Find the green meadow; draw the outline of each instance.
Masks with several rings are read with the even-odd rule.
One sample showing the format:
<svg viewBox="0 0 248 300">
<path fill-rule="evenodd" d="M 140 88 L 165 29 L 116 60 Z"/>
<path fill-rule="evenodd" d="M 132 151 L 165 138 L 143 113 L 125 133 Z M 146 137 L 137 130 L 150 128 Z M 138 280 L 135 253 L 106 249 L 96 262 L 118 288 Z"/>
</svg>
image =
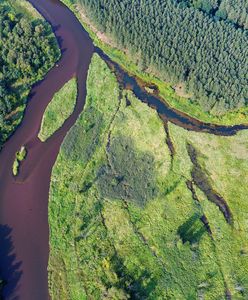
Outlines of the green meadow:
<svg viewBox="0 0 248 300">
<path fill-rule="evenodd" d="M 232 137 L 223 137 L 197 132 L 191 132 L 170 123 L 165 126 L 155 111 L 139 101 L 130 91 L 121 90 L 114 75 L 103 61 L 95 54 L 89 69 L 86 105 L 76 123 L 68 133 L 62 145 L 52 173 L 49 202 L 50 245 L 49 272 L 49 288 L 51 299 L 68 299 L 72 300 L 93 299 L 204 299 L 208 300 L 227 299 L 231 294 L 233 299 L 248 299 L 248 293 L 248 214 L 247 187 L 248 147 L 248 131 L 243 131 Z"/>
<path fill-rule="evenodd" d="M 77 83 L 75 77 L 66 83 L 54 96 L 48 105 L 43 116 L 40 130 L 39 135 L 40 140 L 44 142 L 46 140 L 57 130 L 63 125 L 66 120 L 73 112 L 76 103 L 77 93 Z"/>
</svg>

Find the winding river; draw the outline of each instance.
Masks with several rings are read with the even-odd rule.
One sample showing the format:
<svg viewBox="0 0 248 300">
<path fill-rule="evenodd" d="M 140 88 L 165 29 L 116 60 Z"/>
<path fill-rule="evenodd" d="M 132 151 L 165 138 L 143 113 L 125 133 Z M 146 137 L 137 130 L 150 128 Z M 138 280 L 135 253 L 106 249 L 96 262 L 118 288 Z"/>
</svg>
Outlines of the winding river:
<svg viewBox="0 0 248 300">
<path fill-rule="evenodd" d="M 86 93 L 86 82 L 87 72 L 94 48 L 91 40 L 73 14 L 63 5 L 59 1 L 49 0 L 29 0 L 52 25 L 62 50 L 62 56 L 57 65 L 46 76 L 44 80 L 34 86 L 31 92 L 23 121 L 21 125 L 5 145 L 0 155 L 0 218 L 1 222 L 0 233 L 0 267 L 2 278 L 8 281 L 4 291 L 4 299 L 37 300 L 48 300 L 48 279 L 47 268 L 49 248 L 48 207 L 48 195 L 51 172 L 52 167 L 56 159 L 61 144 L 67 132 L 75 122 L 84 105 Z M 44 143 L 40 142 L 37 137 L 44 110 L 55 93 L 73 76 L 78 77 L 78 101 L 74 112 L 61 129 L 56 132 L 53 136 Z M 16 150 L 25 144 L 29 153 L 21 168 L 20 176 L 15 180 L 12 175 L 12 166 Z"/>
<path fill-rule="evenodd" d="M 247 129 L 248 125 L 239 125 L 231 127 L 221 126 L 203 123 L 169 107 L 157 94 L 149 94 L 142 83 L 123 70 L 98 49 L 94 49 L 92 41 L 72 12 L 57 0 L 29 0 L 53 27 L 55 33 L 62 51 L 62 56 L 57 66 L 49 71 L 44 80 L 35 85 L 30 93 L 29 100 L 23 121 L 11 138 L 7 141 L 0 155 L 0 218 L 1 222 L 0 229 L 0 276 L 8 281 L 4 291 L 4 299 L 37 300 L 44 300 L 49 299 L 48 290 L 48 280 L 47 267 L 49 250 L 48 197 L 51 171 L 56 159 L 61 144 L 67 132 L 75 122 L 85 103 L 87 73 L 91 58 L 94 51 L 98 52 L 116 74 L 120 84 L 125 88 L 131 89 L 141 100 L 157 110 L 160 116 L 165 122 L 169 121 L 189 130 L 201 131 L 219 135 L 234 135 L 238 130 Z M 78 80 L 78 100 L 74 112 L 54 135 L 44 143 L 40 142 L 37 136 L 44 111 L 54 94 L 74 75 Z M 28 156 L 21 166 L 21 172 L 15 180 L 12 175 L 12 166 L 16 152 L 22 145 L 26 145 Z"/>
</svg>

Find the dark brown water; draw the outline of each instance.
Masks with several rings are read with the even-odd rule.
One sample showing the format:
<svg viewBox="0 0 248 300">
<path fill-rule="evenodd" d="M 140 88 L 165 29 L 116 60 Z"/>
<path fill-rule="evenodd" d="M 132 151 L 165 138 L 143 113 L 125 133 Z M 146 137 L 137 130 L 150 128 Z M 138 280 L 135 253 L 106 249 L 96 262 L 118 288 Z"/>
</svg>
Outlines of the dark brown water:
<svg viewBox="0 0 248 300">
<path fill-rule="evenodd" d="M 8 281 L 4 291 L 4 299 L 37 300 L 48 300 L 48 279 L 47 272 L 49 235 L 48 220 L 48 195 L 51 170 L 57 156 L 61 144 L 67 132 L 76 120 L 84 105 L 86 93 L 86 80 L 89 63 L 94 50 L 92 42 L 73 14 L 57 0 L 29 0 L 52 25 L 62 50 L 62 57 L 58 64 L 58 67 L 54 67 L 47 75 L 43 81 L 33 87 L 23 121 L 21 125 L 5 145 L 0 155 L 0 276 Z M 125 88 L 132 89 L 141 100 L 157 110 L 162 119 L 166 122 L 170 121 L 189 130 L 201 131 L 221 135 L 234 135 L 238 130 L 247 129 L 248 125 L 239 125 L 232 127 L 220 126 L 203 123 L 169 107 L 158 95 L 151 95 L 146 92 L 143 85 L 113 62 L 103 53 L 98 48 L 97 50 L 117 75 L 120 84 Z M 77 105 L 73 114 L 57 132 L 49 139 L 45 143 L 41 143 L 37 137 L 43 113 L 47 105 L 55 93 L 74 75 L 78 80 L 78 98 Z M 12 175 L 12 166 L 16 152 L 24 144 L 28 151 L 28 155 L 21 167 L 19 175 L 15 180 Z"/>
<path fill-rule="evenodd" d="M 7 282 L 4 292 L 4 299 L 39 300 L 48 300 L 48 278 L 47 273 L 49 232 L 48 225 L 48 195 L 51 169 L 55 161 L 62 141 L 66 133 L 74 123 L 83 108 L 86 92 L 86 78 L 88 68 L 93 51 L 93 45 L 87 34 L 71 12 L 56 0 L 29 0 L 52 25 L 54 29 L 62 50 L 62 58 L 58 63 L 58 67 L 54 67 L 47 75 L 44 80 L 35 86 L 32 90 L 26 112 L 22 123 L 15 133 L 5 145 L 0 155 L 0 268 L 0 274 Z M 37 137 L 43 113 L 47 105 L 55 93 L 74 75 L 78 77 L 78 101 L 74 113 L 54 136 L 45 143 L 41 143 Z M 21 167 L 20 176 L 15 180 L 12 175 L 12 166 L 15 154 L 22 145 L 26 145 L 28 152 L 27 158 Z"/>
<path fill-rule="evenodd" d="M 190 158 L 193 165 L 193 167 L 191 173 L 194 184 L 204 193 L 208 200 L 214 203 L 219 208 L 226 220 L 228 224 L 233 225 L 233 218 L 232 213 L 227 203 L 224 198 L 215 191 L 212 187 L 207 175 L 200 165 L 198 160 L 199 154 L 198 154 L 196 149 L 190 144 L 188 144 L 187 147 L 188 154 Z"/>
</svg>

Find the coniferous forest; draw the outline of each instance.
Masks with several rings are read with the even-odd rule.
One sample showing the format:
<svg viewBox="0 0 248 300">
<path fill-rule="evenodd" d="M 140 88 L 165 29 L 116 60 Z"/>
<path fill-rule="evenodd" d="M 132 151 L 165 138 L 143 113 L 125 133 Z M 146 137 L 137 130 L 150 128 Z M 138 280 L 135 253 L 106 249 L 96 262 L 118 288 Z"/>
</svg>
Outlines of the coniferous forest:
<svg viewBox="0 0 248 300">
<path fill-rule="evenodd" d="M 146 0 L 142 1 L 136 0 L 125 0 L 121 1 L 113 0 L 75 0 L 70 2 L 79 2 L 84 8 L 87 15 L 97 25 L 98 29 L 107 33 L 121 49 L 128 49 L 130 56 L 134 57 L 143 70 L 155 70 L 163 80 L 174 83 L 182 83 L 188 92 L 193 95 L 193 100 L 201 104 L 205 111 L 213 110 L 219 114 L 247 105 L 248 101 L 248 50 L 246 46 L 248 41 L 247 34 L 247 5 L 244 0 L 234 1 L 222 1 L 210 0 L 206 1 L 200 0 Z"/>
<path fill-rule="evenodd" d="M 223 1 L 215 0 L 183 0 L 181 2 L 186 4 L 209 14 L 210 16 L 215 17 L 216 20 L 221 19 L 229 22 L 237 26 L 243 27 L 244 29 L 248 29 L 248 16 L 247 12 L 248 8 L 248 2 L 245 0 L 221 0 Z"/>
</svg>

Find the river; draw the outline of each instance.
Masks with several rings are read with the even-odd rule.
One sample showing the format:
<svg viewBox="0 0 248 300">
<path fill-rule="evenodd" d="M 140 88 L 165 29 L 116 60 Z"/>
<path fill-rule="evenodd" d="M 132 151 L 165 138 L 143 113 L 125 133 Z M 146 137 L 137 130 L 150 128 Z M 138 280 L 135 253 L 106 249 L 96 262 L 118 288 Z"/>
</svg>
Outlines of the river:
<svg viewBox="0 0 248 300">
<path fill-rule="evenodd" d="M 0 231 L 0 263 L 1 277 L 8 281 L 7 285 L 4 289 L 4 299 L 39 300 L 48 300 L 48 279 L 47 268 L 49 248 L 48 207 L 48 196 L 51 170 L 57 156 L 61 144 L 67 132 L 75 122 L 84 105 L 86 93 L 86 80 L 88 68 L 94 48 L 92 42 L 80 24 L 71 12 L 58 1 L 50 0 L 31 0 L 31 2 L 52 25 L 62 50 L 62 56 L 57 66 L 49 71 L 44 80 L 34 86 L 31 92 L 22 124 L 4 146 L 0 154 L 0 218 L 1 222 Z M 40 142 L 37 137 L 44 110 L 55 93 L 74 75 L 78 78 L 78 101 L 74 112 L 61 129 L 56 132 L 53 136 L 44 143 Z M 15 152 L 19 150 L 22 145 L 26 146 L 28 153 L 25 162 L 21 165 L 20 174 L 15 180 L 12 175 L 12 168 Z"/>
<path fill-rule="evenodd" d="M 49 250 L 48 197 L 51 171 L 56 159 L 61 144 L 67 132 L 75 122 L 85 103 L 87 72 L 94 49 L 92 41 L 72 12 L 57 0 L 29 0 L 53 27 L 55 33 L 62 51 L 62 56 L 57 66 L 51 69 L 44 79 L 33 87 L 31 92 L 23 121 L 11 138 L 6 142 L 0 154 L 0 218 L 1 222 L 0 229 L 0 276 L 8 281 L 4 291 L 4 298 L 8 300 L 44 300 L 49 299 L 48 290 L 48 278 L 47 269 Z M 247 129 L 248 125 L 227 126 L 220 126 L 203 123 L 169 107 L 156 93 L 152 95 L 147 92 L 143 83 L 130 75 L 113 62 L 99 49 L 95 49 L 109 65 L 116 74 L 120 85 L 133 91 L 141 100 L 157 110 L 162 120 L 171 122 L 189 130 L 201 131 L 221 135 L 234 135 L 238 130 Z M 65 123 L 53 136 L 43 143 L 37 137 L 44 111 L 54 94 L 74 75 L 78 80 L 78 95 L 77 104 L 74 112 Z M 26 146 L 28 154 L 26 159 L 21 165 L 20 173 L 16 179 L 12 175 L 12 167 L 15 155 L 22 145 Z"/>
</svg>

